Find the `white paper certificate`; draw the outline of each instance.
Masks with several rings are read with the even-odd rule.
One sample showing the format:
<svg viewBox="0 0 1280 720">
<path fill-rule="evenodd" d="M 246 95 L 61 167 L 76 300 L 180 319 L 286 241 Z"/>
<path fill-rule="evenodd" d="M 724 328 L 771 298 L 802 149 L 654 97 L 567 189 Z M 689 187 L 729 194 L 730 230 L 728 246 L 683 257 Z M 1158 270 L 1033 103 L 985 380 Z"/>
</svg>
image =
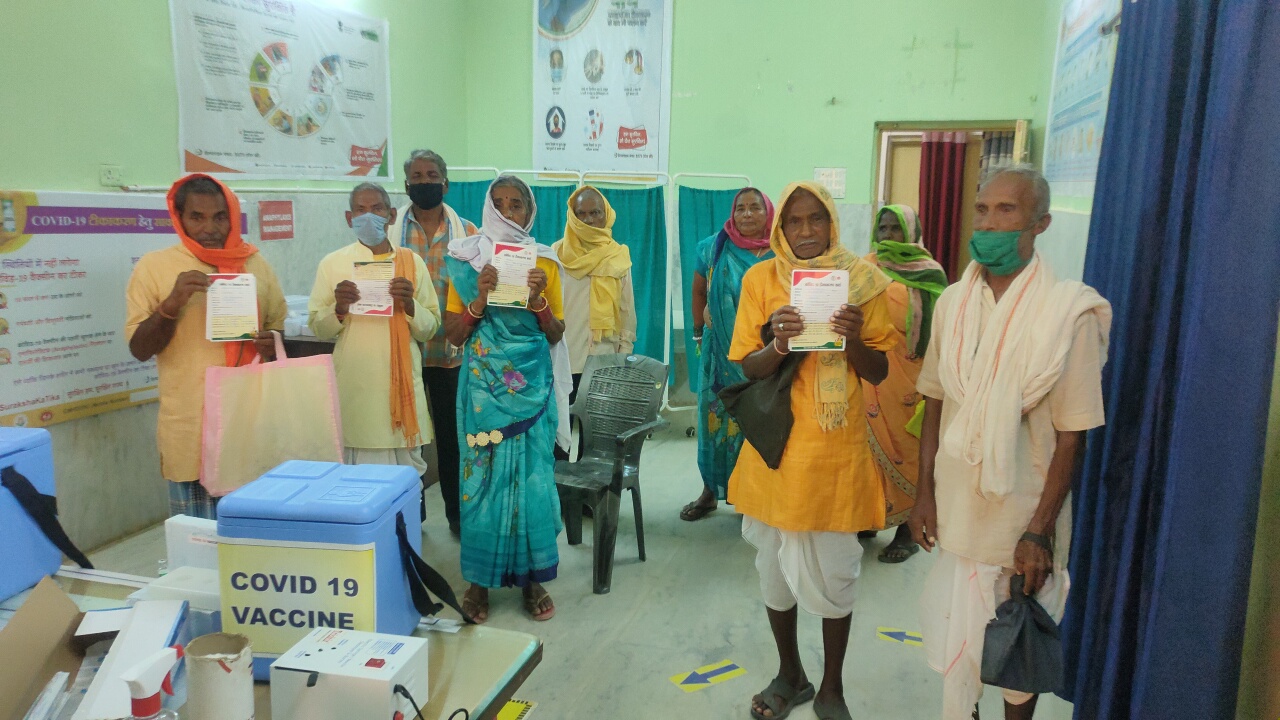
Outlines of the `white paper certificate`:
<svg viewBox="0 0 1280 720">
<path fill-rule="evenodd" d="M 251 340 L 259 330 L 259 319 L 255 276 L 251 274 L 210 274 L 206 302 L 206 339 L 213 342 L 223 342 Z"/>
<path fill-rule="evenodd" d="M 791 303 L 805 320 L 805 330 L 801 335 L 790 340 L 789 349 L 793 351 L 818 351 L 841 350 L 845 349 L 845 339 L 834 332 L 830 319 L 843 305 L 848 303 L 848 290 L 849 280 L 847 270 L 792 270 Z"/>
<path fill-rule="evenodd" d="M 530 289 L 528 285 L 528 273 L 536 267 L 537 249 L 533 244 L 525 245 L 502 243 L 494 243 L 494 253 L 492 264 L 498 272 L 498 286 L 488 295 L 488 306 L 523 308 L 527 307 Z"/>
<path fill-rule="evenodd" d="M 360 296 L 359 300 L 349 308 L 350 314 L 357 315 L 391 317 L 394 313 L 393 299 L 390 293 L 390 284 L 394 276 L 394 261 L 377 261 L 355 262 L 353 269 L 353 281 L 356 286 Z"/>
</svg>

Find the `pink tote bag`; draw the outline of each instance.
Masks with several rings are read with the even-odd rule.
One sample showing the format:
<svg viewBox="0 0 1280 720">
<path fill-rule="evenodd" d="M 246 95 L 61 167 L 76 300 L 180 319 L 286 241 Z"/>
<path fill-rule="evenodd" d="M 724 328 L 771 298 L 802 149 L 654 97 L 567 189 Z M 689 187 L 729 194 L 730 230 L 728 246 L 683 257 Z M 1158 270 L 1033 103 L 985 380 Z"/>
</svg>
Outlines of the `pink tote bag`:
<svg viewBox="0 0 1280 720">
<path fill-rule="evenodd" d="M 277 360 L 265 363 L 258 358 L 248 365 L 240 367 L 210 367 L 206 371 L 203 429 L 201 482 L 211 496 L 221 497 L 254 480 L 286 460 L 304 460 L 342 462 L 342 434 L 336 378 L 331 355 L 323 355 L 293 359 L 287 358 L 280 333 L 274 331 Z"/>
</svg>

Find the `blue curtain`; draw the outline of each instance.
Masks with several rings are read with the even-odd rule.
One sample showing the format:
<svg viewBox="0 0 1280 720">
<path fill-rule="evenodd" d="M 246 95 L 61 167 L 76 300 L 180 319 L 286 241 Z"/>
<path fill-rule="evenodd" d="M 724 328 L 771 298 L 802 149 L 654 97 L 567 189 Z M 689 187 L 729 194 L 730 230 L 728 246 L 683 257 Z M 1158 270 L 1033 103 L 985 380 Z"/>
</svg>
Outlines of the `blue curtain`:
<svg viewBox="0 0 1280 720">
<path fill-rule="evenodd" d="M 635 349 L 636 353 L 663 360 L 666 328 L 667 266 L 667 240 L 664 187 L 648 188 L 599 188 L 615 211 L 616 217 L 613 233 L 615 239 L 630 248 L 632 261 L 632 276 L 637 312 L 637 338 Z"/>
<path fill-rule="evenodd" d="M 1114 304 L 1113 349 L 1103 378 L 1108 424 L 1091 435 L 1076 496 L 1076 531 L 1071 554 L 1073 589 L 1063 631 L 1069 697 L 1078 717 L 1102 720 L 1125 718 L 1234 718 L 1243 633 L 1280 301 L 1280 182 L 1280 146 L 1274 122 L 1280 115 L 1280 6 L 1273 0 L 1162 0 L 1125 4 L 1091 224 L 1085 279 Z"/>
<path fill-rule="evenodd" d="M 486 192 L 492 181 L 487 179 L 479 181 L 450 181 L 449 190 L 444 200 L 463 219 L 471 222 L 478 227 L 482 224 L 482 212 Z"/>
<path fill-rule="evenodd" d="M 696 249 L 701 241 L 719 230 L 731 214 L 733 199 L 741 189 L 713 190 L 679 186 L 678 209 L 679 244 L 684 312 L 683 337 L 675 340 L 683 342 L 690 388 L 695 397 L 699 389 L 699 368 L 696 344 L 692 338 L 693 322 L 691 308 L 691 299 L 694 271 L 697 264 Z"/>
</svg>

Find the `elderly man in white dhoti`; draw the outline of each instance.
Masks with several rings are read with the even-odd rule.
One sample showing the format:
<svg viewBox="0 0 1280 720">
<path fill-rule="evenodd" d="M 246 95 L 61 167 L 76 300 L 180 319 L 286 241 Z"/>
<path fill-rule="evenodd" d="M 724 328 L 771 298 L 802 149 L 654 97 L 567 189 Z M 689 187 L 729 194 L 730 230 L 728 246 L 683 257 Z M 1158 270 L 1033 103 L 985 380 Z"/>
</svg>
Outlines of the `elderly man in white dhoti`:
<svg viewBox="0 0 1280 720">
<path fill-rule="evenodd" d="M 943 720 L 978 718 L 984 632 L 998 605 L 1009 598 L 1011 577 L 1024 575 L 1024 592 L 1035 597 L 1056 620 L 1061 620 L 1070 583 L 1066 571 L 1071 528 L 1068 494 L 1086 431 L 1104 423 L 1100 373 L 1106 358 L 1111 314 L 1109 303 L 1082 282 L 1058 280 L 1035 248 L 1036 238 L 1050 225 L 1048 184 L 1040 173 L 1028 167 L 997 170 L 981 187 L 976 200 L 970 264 L 961 280 L 944 291 L 933 314 L 932 338 L 917 386 L 926 399 L 916 505 L 909 521 L 915 540 L 927 550 L 940 550 L 922 596 L 922 627 L 928 663 L 944 675 Z M 1005 689 L 1005 718 L 1032 718 L 1037 696 Z"/>
</svg>

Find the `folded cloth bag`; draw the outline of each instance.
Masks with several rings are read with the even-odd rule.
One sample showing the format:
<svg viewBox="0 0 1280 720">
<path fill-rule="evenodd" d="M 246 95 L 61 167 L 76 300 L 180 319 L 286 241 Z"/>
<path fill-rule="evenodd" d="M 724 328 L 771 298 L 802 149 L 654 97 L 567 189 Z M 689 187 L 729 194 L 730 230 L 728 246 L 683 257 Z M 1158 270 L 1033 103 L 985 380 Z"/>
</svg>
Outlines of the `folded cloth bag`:
<svg viewBox="0 0 1280 720">
<path fill-rule="evenodd" d="M 1013 575 L 1010 580 L 1011 597 L 997 608 L 995 617 L 986 627 L 981 666 L 981 680 L 985 684 L 1020 692 L 1036 694 L 1054 693 L 1062 688 L 1063 673 L 1062 652 L 1058 626 L 1046 610 L 1034 598 L 1024 594 L 1024 575 Z"/>
<path fill-rule="evenodd" d="M 201 482 L 211 497 L 221 497 L 254 480 L 286 460 L 343 462 L 342 434 L 335 372 L 330 354 L 291 359 L 286 356 L 280 333 L 274 332 L 277 360 L 266 363 L 255 357 L 252 363 L 241 367 L 211 367 L 206 370 L 203 427 Z"/>
<path fill-rule="evenodd" d="M 784 359 L 776 372 L 764 379 L 750 380 L 724 388 L 718 394 L 728 413 L 738 424 L 746 441 L 752 445 L 771 469 L 778 470 L 794 423 L 791 401 L 791 387 L 798 367 L 803 358 L 800 354 L 789 354 Z"/>
</svg>

